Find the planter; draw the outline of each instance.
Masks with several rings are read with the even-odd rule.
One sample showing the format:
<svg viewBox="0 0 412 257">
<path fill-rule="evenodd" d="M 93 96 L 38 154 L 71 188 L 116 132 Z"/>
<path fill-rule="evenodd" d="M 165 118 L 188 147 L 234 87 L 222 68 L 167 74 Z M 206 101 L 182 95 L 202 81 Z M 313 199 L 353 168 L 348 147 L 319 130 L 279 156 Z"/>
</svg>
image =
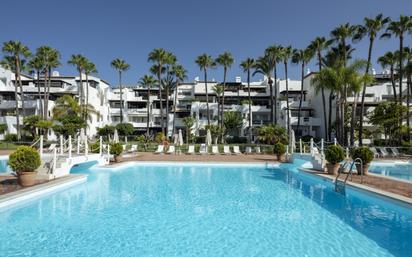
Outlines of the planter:
<svg viewBox="0 0 412 257">
<path fill-rule="evenodd" d="M 326 166 L 328 174 L 334 175 L 338 175 L 338 172 L 340 165 L 339 163 L 335 164 L 333 164 L 327 163 Z"/>
<path fill-rule="evenodd" d="M 363 164 L 363 175 L 368 175 L 369 163 L 365 164 Z M 361 165 L 359 164 L 355 164 L 356 166 L 357 171 L 358 175 L 361 175 L 362 170 L 361 169 Z"/>
<path fill-rule="evenodd" d="M 280 154 L 282 155 L 277 155 L 277 160 L 280 162 L 285 162 L 286 159 L 285 154 Z"/>
<path fill-rule="evenodd" d="M 33 171 L 35 172 L 29 171 L 31 172 L 21 172 L 17 173 L 18 181 L 19 184 L 24 187 L 32 186 L 36 184 L 36 182 L 37 172 Z"/>
<path fill-rule="evenodd" d="M 118 163 L 122 161 L 123 159 L 124 158 L 120 155 L 115 155 L 114 158 L 115 162 Z"/>
</svg>

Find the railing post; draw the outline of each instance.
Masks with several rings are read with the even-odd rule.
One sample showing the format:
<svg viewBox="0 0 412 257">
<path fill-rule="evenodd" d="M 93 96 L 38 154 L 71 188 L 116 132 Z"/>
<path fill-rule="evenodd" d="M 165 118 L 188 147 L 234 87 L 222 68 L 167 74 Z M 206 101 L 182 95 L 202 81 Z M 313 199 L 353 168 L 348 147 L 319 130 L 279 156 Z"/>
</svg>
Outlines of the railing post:
<svg viewBox="0 0 412 257">
<path fill-rule="evenodd" d="M 335 136 L 334 141 L 334 145 L 337 145 L 337 140 Z"/>
<path fill-rule="evenodd" d="M 54 174 L 56 170 L 57 160 L 57 150 L 55 147 L 53 150 L 53 163 L 52 174 Z"/>
<path fill-rule="evenodd" d="M 69 135 L 68 144 L 68 158 L 71 159 L 72 153 L 72 139 L 71 135 Z"/>
<path fill-rule="evenodd" d="M 60 135 L 60 155 L 63 155 L 64 149 L 64 145 L 63 147 L 64 142 L 63 135 Z"/>
<path fill-rule="evenodd" d="M 77 155 L 81 154 L 80 153 L 80 136 L 78 136 L 77 139 Z"/>
<path fill-rule="evenodd" d="M 102 136 L 100 136 L 99 141 L 99 155 L 102 156 L 103 151 L 102 147 L 103 149 L 103 143 Z"/>
<path fill-rule="evenodd" d="M 86 136 L 85 143 L 85 155 L 87 158 L 88 154 L 88 141 Z"/>
<path fill-rule="evenodd" d="M 314 142 L 312 137 L 310 140 L 310 152 L 311 156 L 314 156 Z"/>
<path fill-rule="evenodd" d="M 39 142 L 40 145 L 39 150 L 40 154 L 40 158 L 42 158 L 43 154 L 43 143 L 44 139 L 43 135 L 40 135 L 40 144 Z"/>
<path fill-rule="evenodd" d="M 300 149 L 300 154 L 301 156 L 303 152 L 302 141 L 303 140 L 299 139 Z"/>
</svg>

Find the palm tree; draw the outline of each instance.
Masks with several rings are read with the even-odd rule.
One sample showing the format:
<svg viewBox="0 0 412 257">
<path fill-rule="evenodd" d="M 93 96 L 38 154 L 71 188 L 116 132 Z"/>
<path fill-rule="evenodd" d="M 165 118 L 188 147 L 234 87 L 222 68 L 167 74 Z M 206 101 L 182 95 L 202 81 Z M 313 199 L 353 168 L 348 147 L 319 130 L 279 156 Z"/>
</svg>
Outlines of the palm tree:
<svg viewBox="0 0 412 257">
<path fill-rule="evenodd" d="M 36 50 L 36 54 L 43 62 L 45 66 L 44 71 L 44 97 L 43 95 L 44 101 L 44 119 L 48 119 L 49 114 L 48 113 L 48 107 L 50 95 L 51 79 L 52 73 L 52 69 L 57 67 L 60 66 L 60 53 L 55 49 L 51 47 L 47 46 L 41 46 Z"/>
<path fill-rule="evenodd" d="M 36 73 L 36 83 L 38 90 L 38 95 L 40 110 L 39 109 L 40 115 L 40 117 L 44 118 L 43 102 L 42 101 L 40 86 L 40 76 L 43 71 L 44 73 L 45 66 L 43 60 L 37 54 L 29 61 L 28 65 L 29 69 L 31 69 L 33 73 Z"/>
<path fill-rule="evenodd" d="M 165 130 L 163 116 L 163 100 L 162 89 L 163 85 L 161 75 L 164 71 L 163 69 L 165 64 L 167 64 L 168 60 L 168 55 L 167 51 L 162 48 L 157 48 L 150 52 L 148 57 L 148 61 L 154 63 L 157 69 L 155 73 L 156 73 L 158 84 L 159 82 L 159 91 L 160 109 L 161 123 L 161 127 L 163 135 L 165 135 Z"/>
<path fill-rule="evenodd" d="M 89 75 L 92 74 L 96 73 L 98 72 L 96 67 L 94 63 L 88 60 L 87 61 L 85 64 L 84 69 L 86 80 L 86 97 L 85 104 L 88 105 L 89 105 Z M 87 117 L 88 116 L 87 112 L 85 112 L 85 116 Z"/>
<path fill-rule="evenodd" d="M 193 127 L 194 123 L 194 118 L 192 116 L 188 116 L 184 118 L 183 119 L 183 123 L 185 124 L 186 128 L 186 142 L 189 143 L 189 141 L 191 133 L 191 128 Z"/>
<path fill-rule="evenodd" d="M 307 47 L 308 48 L 297 50 L 297 49 L 293 51 L 292 62 L 296 64 L 301 64 L 301 85 L 300 96 L 298 114 L 297 134 L 301 136 L 300 130 L 300 121 L 302 104 L 303 98 L 304 78 L 304 73 L 306 65 L 308 64 L 313 57 L 314 54 L 311 48 Z"/>
<path fill-rule="evenodd" d="M 395 79 L 394 75 L 395 67 L 397 60 L 396 55 L 395 57 L 394 53 L 389 51 L 390 52 L 386 52 L 383 56 L 379 57 L 377 61 L 384 69 L 388 67 L 389 67 L 390 72 L 390 76 L 393 92 L 395 104 L 397 101 L 397 96 Z"/>
<path fill-rule="evenodd" d="M 271 119 L 275 125 L 277 122 L 277 101 L 278 95 L 277 80 L 277 63 L 281 61 L 281 56 L 283 47 L 279 45 L 275 45 L 268 47 L 265 51 L 265 55 L 268 55 L 272 57 L 269 59 L 273 61 L 273 69 L 274 83 L 274 87 L 270 87 L 271 103 L 271 117 L 275 116 L 273 117 L 275 118 Z"/>
<path fill-rule="evenodd" d="M 78 87 L 78 93 L 79 97 L 78 101 L 79 105 L 83 104 L 83 93 L 84 95 L 83 88 L 83 81 L 82 76 L 84 69 L 84 67 L 87 61 L 87 59 L 83 56 L 79 54 L 74 54 L 76 55 L 72 55 L 68 62 L 68 64 L 75 66 L 79 74 L 79 77 L 80 83 Z"/>
<path fill-rule="evenodd" d="M 253 76 L 257 74 L 261 74 L 267 77 L 270 91 L 272 92 L 273 86 L 273 82 L 274 82 L 271 77 L 272 73 L 273 70 L 276 62 L 273 55 L 272 55 L 267 54 L 262 57 L 259 57 L 255 62 L 253 66 L 255 70 L 252 75 Z M 270 100 L 271 110 L 271 114 L 270 121 L 273 125 L 274 120 L 273 117 L 273 99 L 271 96 Z"/>
<path fill-rule="evenodd" d="M 6 62 L 9 64 L 3 63 L 10 68 L 14 68 L 12 70 L 15 74 L 15 90 L 16 108 L 15 106 L 16 112 L 16 117 L 17 137 L 20 141 L 20 127 L 18 101 L 18 87 L 20 88 L 21 100 L 22 103 L 23 117 L 25 116 L 24 93 L 21 78 L 21 73 L 23 61 L 24 58 L 28 58 L 31 54 L 31 53 L 28 47 L 24 45 L 19 41 L 8 41 L 3 44 L 2 52 L 5 54 Z M 8 62 L 7 57 L 9 57 Z"/>
<path fill-rule="evenodd" d="M 406 121 L 408 134 L 407 135 L 407 139 L 409 143 L 411 139 L 410 120 L 410 95 L 412 94 L 411 89 L 412 91 L 412 48 L 405 48 L 405 53 L 407 53 L 406 60 L 405 73 L 407 77 L 407 93 L 406 91 L 407 97 L 406 102 L 407 106 L 406 111 L 407 109 Z"/>
<path fill-rule="evenodd" d="M 180 83 L 184 81 L 187 77 L 187 70 L 185 70 L 183 66 L 178 64 L 176 64 L 172 66 L 172 71 L 175 77 L 175 87 L 174 102 L 174 106 L 173 125 L 173 134 L 177 133 L 176 132 L 176 128 L 175 124 L 176 120 L 176 112 L 178 93 L 178 88 Z"/>
<path fill-rule="evenodd" d="M 310 43 L 309 48 L 310 48 L 316 53 L 318 65 L 318 71 L 320 72 L 322 69 L 322 51 L 326 49 L 330 46 L 330 41 L 326 40 L 326 38 L 324 37 L 317 37 Z M 325 96 L 324 87 L 320 87 L 320 91 L 322 96 L 323 111 L 324 121 L 324 130 L 328 140 L 330 140 L 328 130 L 328 126 L 329 128 L 330 124 L 328 125 L 327 115 L 326 102 Z"/>
<path fill-rule="evenodd" d="M 172 67 L 176 64 L 177 60 L 176 56 L 172 53 L 170 52 L 166 52 L 166 60 L 165 65 L 166 75 L 165 82 L 162 84 L 165 86 L 166 94 L 166 135 L 168 138 L 169 124 L 169 112 L 170 114 L 169 105 L 169 99 L 170 91 L 174 84 L 173 78 L 174 76 L 173 72 Z"/>
<path fill-rule="evenodd" d="M 152 76 L 148 75 L 145 75 L 140 79 L 139 84 L 142 86 L 147 88 L 147 104 L 146 102 L 147 108 L 147 122 L 146 135 L 146 139 L 148 140 L 150 136 L 150 129 L 149 125 L 150 121 L 150 104 L 151 86 L 154 85 L 156 83 L 156 79 Z"/>
<path fill-rule="evenodd" d="M 116 58 L 118 59 L 114 59 L 111 63 L 112 68 L 113 68 L 118 71 L 119 79 L 120 97 L 120 123 L 123 123 L 123 111 L 124 105 L 123 100 L 123 96 L 122 77 L 122 72 L 123 72 L 127 71 L 130 67 L 129 63 L 128 65 L 123 59 Z"/>
<path fill-rule="evenodd" d="M 219 55 L 216 59 L 215 62 L 219 65 L 223 67 L 223 91 L 221 99 L 221 104 L 220 113 L 218 113 L 218 118 L 220 114 L 220 122 L 221 130 L 223 127 L 223 118 L 224 104 L 225 96 L 226 80 L 227 72 L 228 70 L 234 62 L 234 58 L 230 52 L 223 52 L 225 53 Z"/>
<path fill-rule="evenodd" d="M 379 14 L 374 18 L 367 18 L 369 17 L 364 18 L 364 24 L 362 25 L 356 26 L 356 32 L 354 36 L 354 41 L 358 41 L 367 36 L 369 40 L 368 54 L 366 66 L 365 75 L 369 73 L 371 62 L 372 52 L 375 39 L 380 30 L 382 30 L 387 23 L 391 21 L 389 17 L 384 17 L 383 14 Z M 360 116 L 359 139 L 359 145 L 362 145 L 363 133 L 363 123 L 364 109 L 364 105 L 366 90 L 367 85 L 365 83 L 363 86 L 361 104 Z M 351 134 L 353 134 L 353 130 L 353 126 L 351 126 Z M 357 98 L 357 94 L 355 97 Z"/>
<path fill-rule="evenodd" d="M 347 23 L 345 24 L 340 25 L 333 30 L 332 30 L 330 34 L 332 43 L 333 42 L 335 42 L 339 44 L 339 49 L 342 51 L 341 60 L 342 61 L 344 66 L 346 66 L 347 58 L 347 39 L 351 38 L 354 34 L 356 29 L 356 27 Z"/>
<path fill-rule="evenodd" d="M 218 118 L 221 112 L 221 108 L 223 108 L 224 107 L 219 104 L 220 102 L 221 104 L 221 100 L 224 90 L 223 84 L 216 84 L 212 89 L 215 94 L 216 94 L 218 105 L 217 104 L 218 110 Z M 218 123 L 219 131 L 219 135 L 221 130 L 220 122 L 220 118 L 217 119 L 219 119 Z M 209 125 L 208 127 L 210 127 Z M 220 136 L 222 136 L 221 134 Z"/>
<path fill-rule="evenodd" d="M 64 95 L 55 101 L 55 105 L 52 111 L 54 120 L 66 115 L 76 115 L 85 119 L 91 121 L 92 119 L 92 114 L 98 116 L 99 116 L 99 112 L 95 110 L 93 106 L 89 105 L 79 104 L 72 96 L 68 95 Z M 83 113 L 87 113 L 88 116 L 84 117 L 82 117 Z"/>
<path fill-rule="evenodd" d="M 289 95 L 288 88 L 289 90 L 288 83 L 288 62 L 291 58 L 293 54 L 293 51 L 291 46 L 289 46 L 282 49 L 282 57 L 284 65 L 285 78 L 286 88 L 286 95 L 287 113 L 287 132 L 289 136 L 290 130 L 290 119 L 289 100 Z"/>
<path fill-rule="evenodd" d="M 208 97 L 207 78 L 207 73 L 208 69 L 215 67 L 216 64 L 215 63 L 211 55 L 205 54 L 198 56 L 196 60 L 195 61 L 196 63 L 204 73 L 204 77 L 205 91 L 206 96 L 207 114 L 207 120 L 208 124 L 206 125 L 210 126 L 210 118 L 209 101 Z"/>
<path fill-rule="evenodd" d="M 241 62 L 240 66 L 243 70 L 244 73 L 247 73 L 247 79 L 248 91 L 249 119 L 249 143 L 253 142 L 252 141 L 252 125 L 253 127 L 252 118 L 252 103 L 250 91 L 250 80 L 251 70 L 254 66 L 255 62 L 253 58 L 248 58 Z"/>
</svg>

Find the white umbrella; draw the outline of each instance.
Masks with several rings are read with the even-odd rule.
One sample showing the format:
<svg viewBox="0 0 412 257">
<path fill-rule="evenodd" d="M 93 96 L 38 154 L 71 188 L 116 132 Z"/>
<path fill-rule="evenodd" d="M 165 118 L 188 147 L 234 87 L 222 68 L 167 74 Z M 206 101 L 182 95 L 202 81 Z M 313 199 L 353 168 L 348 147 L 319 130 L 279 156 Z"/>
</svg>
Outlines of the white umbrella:
<svg viewBox="0 0 412 257">
<path fill-rule="evenodd" d="M 115 129 L 114 132 L 113 141 L 116 143 L 120 142 L 119 141 L 119 137 L 117 129 Z"/>
<path fill-rule="evenodd" d="M 211 133 L 209 129 L 207 131 L 206 141 L 206 145 L 209 146 L 213 143 L 212 142 Z"/>
<path fill-rule="evenodd" d="M 179 145 L 183 145 L 184 144 L 183 140 L 182 131 L 183 130 L 179 129 L 178 136 L 178 143 Z"/>
<path fill-rule="evenodd" d="M 178 145 L 178 134 L 174 134 L 173 136 L 173 140 L 175 145 Z"/>
</svg>

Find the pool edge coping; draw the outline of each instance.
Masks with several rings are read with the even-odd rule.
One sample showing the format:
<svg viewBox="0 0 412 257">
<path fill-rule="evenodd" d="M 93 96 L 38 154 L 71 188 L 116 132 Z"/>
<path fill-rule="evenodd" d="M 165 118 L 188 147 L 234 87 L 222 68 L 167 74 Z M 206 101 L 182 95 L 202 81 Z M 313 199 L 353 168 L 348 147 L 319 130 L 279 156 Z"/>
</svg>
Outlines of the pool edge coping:
<svg viewBox="0 0 412 257">
<path fill-rule="evenodd" d="M 70 175 L 54 180 L 44 183 L 21 189 L 16 191 L 10 192 L 0 196 L 0 212 L 19 205 L 19 204 L 35 199 L 62 189 L 77 185 L 83 183 L 87 181 L 87 174 L 70 174 Z"/>
</svg>

